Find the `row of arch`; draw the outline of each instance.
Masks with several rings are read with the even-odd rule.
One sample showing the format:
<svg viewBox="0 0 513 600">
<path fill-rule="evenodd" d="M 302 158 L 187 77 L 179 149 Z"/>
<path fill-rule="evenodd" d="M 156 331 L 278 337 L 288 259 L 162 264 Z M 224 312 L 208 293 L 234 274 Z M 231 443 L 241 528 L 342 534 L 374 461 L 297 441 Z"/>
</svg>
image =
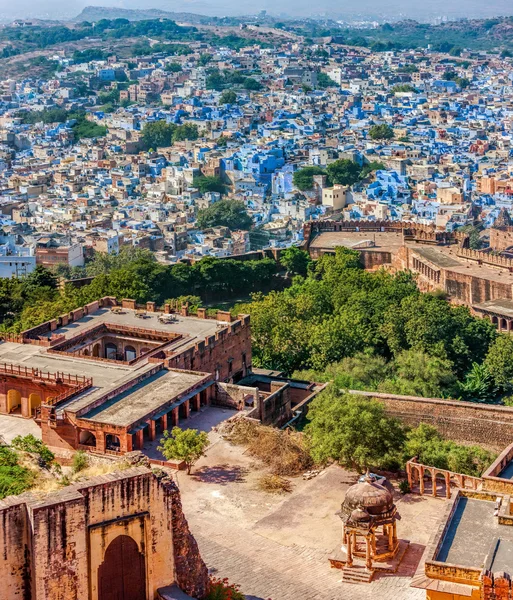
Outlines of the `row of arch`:
<svg viewBox="0 0 513 600">
<path fill-rule="evenodd" d="M 497 327 L 498 331 L 508 332 L 513 331 L 513 320 L 499 317 L 492 315 L 491 318 L 491 323 Z"/>
<path fill-rule="evenodd" d="M 15 389 L 9 389 L 7 392 L 7 397 L 6 410 L 7 414 L 22 414 L 22 396 L 20 391 Z M 22 416 L 34 416 L 37 407 L 41 406 L 42 400 L 40 394 L 34 393 L 30 393 L 27 400 L 27 413 Z"/>
<path fill-rule="evenodd" d="M 439 490 L 448 500 L 451 496 L 451 485 L 458 488 L 475 490 L 479 489 L 482 482 L 480 478 L 470 476 L 432 467 L 409 461 L 406 466 L 408 481 L 411 490 L 417 491 L 421 496 L 429 492 L 433 497 L 437 497 Z"/>
</svg>

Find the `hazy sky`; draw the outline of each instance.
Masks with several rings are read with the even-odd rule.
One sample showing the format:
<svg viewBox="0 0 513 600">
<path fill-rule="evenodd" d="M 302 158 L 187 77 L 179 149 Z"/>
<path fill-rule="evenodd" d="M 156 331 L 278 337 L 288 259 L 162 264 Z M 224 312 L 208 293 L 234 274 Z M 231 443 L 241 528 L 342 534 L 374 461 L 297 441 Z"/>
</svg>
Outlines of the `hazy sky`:
<svg viewBox="0 0 513 600">
<path fill-rule="evenodd" d="M 301 16 L 308 16 L 314 13 L 340 17 L 360 15 L 406 16 L 419 19 L 435 16 L 446 16 L 451 17 L 466 16 L 470 17 L 479 16 L 513 15 L 513 0 L 431 0 L 427 2 L 423 0 L 378 0 L 318 0 L 314 3 L 310 0 L 15 0 L 0 0 L 0 18 L 13 17 L 20 18 L 39 17 L 60 19 L 76 16 L 86 5 L 113 6 L 128 8 L 157 8 L 165 10 L 222 16 L 227 15 L 253 14 L 263 9 L 274 15 L 282 13 Z"/>
</svg>

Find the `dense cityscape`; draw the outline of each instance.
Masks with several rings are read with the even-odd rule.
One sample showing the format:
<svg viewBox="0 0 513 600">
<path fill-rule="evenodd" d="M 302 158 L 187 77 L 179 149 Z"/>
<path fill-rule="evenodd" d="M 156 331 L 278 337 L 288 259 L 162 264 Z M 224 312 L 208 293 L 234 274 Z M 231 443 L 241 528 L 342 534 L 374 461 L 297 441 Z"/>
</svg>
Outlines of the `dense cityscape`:
<svg viewBox="0 0 513 600">
<path fill-rule="evenodd" d="M 0 600 L 336 600 L 341 599 L 512 600 L 513 586 L 513 16 L 450 19 L 440 14 L 422 23 L 396 15 L 360 14 L 344 19 L 267 14 L 222 17 L 148 9 L 89 7 L 72 20 L 8 19 L 0 28 L 0 572 L 5 582 Z"/>
</svg>

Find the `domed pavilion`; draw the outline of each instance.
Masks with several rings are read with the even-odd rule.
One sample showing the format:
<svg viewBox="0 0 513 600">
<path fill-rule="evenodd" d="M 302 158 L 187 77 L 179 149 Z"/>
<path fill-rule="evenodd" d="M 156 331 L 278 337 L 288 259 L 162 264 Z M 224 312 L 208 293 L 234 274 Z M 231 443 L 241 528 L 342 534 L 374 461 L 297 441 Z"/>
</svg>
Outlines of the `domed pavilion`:
<svg viewBox="0 0 513 600">
<path fill-rule="evenodd" d="M 348 489 L 341 509 L 340 516 L 343 522 L 343 540 L 347 553 L 346 566 L 350 568 L 353 564 L 353 558 L 358 557 L 365 560 L 365 566 L 368 570 L 372 569 L 373 561 L 389 561 L 394 558 L 398 551 L 399 545 L 396 530 L 396 520 L 399 516 L 393 500 L 393 495 L 387 488 L 372 480 L 368 473 L 364 482 L 355 484 Z"/>
</svg>

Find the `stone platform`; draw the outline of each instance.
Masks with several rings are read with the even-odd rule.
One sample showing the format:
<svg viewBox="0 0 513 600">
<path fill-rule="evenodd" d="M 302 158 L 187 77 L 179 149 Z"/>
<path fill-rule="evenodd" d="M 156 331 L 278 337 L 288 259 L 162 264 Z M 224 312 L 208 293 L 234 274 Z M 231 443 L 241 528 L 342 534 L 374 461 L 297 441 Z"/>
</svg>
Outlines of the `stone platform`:
<svg viewBox="0 0 513 600">
<path fill-rule="evenodd" d="M 394 557 L 384 561 L 373 561 L 372 569 L 366 571 L 372 573 L 377 572 L 396 573 L 410 543 L 409 540 L 401 540 L 398 541 L 398 548 Z M 353 563 L 352 567 L 346 567 L 347 557 L 345 549 L 339 546 L 329 558 L 332 567 L 343 570 L 345 580 L 345 571 L 353 572 L 356 570 L 360 572 L 365 569 L 365 558 L 361 558 L 357 556 L 353 556 Z M 346 579 L 349 581 L 350 577 Z M 371 576 L 368 581 L 373 577 Z"/>
</svg>

